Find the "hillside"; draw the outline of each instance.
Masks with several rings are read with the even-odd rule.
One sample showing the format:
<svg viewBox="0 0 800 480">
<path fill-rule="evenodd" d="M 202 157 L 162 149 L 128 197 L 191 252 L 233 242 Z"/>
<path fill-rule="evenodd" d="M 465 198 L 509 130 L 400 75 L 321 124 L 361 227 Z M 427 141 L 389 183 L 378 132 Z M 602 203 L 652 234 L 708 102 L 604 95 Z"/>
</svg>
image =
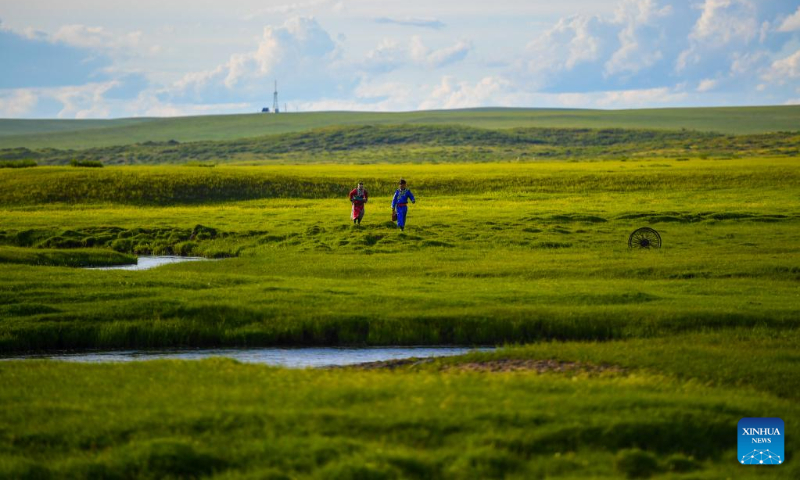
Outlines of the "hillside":
<svg viewBox="0 0 800 480">
<path fill-rule="evenodd" d="M 0 150 L 0 166 L 19 166 L 21 161 L 29 165 L 64 165 L 74 161 L 100 162 L 107 165 L 158 164 L 182 164 L 201 162 L 205 165 L 221 163 L 242 164 L 372 163 L 454 163 L 500 161 L 536 161 L 546 159 L 588 160 L 605 159 L 682 158 L 723 158 L 765 156 L 800 156 L 800 133 L 778 133 L 743 135 L 730 135 L 684 130 L 588 129 L 538 128 L 486 129 L 454 125 L 359 125 L 328 127 L 305 131 L 223 141 L 203 141 L 182 143 L 175 140 L 75 150 L 14 148 Z"/>
<path fill-rule="evenodd" d="M 768 107 L 688 108 L 628 110 L 508 109 L 481 109 L 413 112 L 400 113 L 344 112 L 293 113 L 278 115 L 251 114 L 162 118 L 99 120 L 22 120 L 0 119 L 0 149 L 17 147 L 75 149 L 175 140 L 180 142 L 229 140 L 290 132 L 298 132 L 335 125 L 416 124 L 450 124 L 492 129 L 529 128 L 633 128 L 710 131 L 729 134 L 748 134 L 800 130 L 800 106 L 772 106 Z"/>
</svg>

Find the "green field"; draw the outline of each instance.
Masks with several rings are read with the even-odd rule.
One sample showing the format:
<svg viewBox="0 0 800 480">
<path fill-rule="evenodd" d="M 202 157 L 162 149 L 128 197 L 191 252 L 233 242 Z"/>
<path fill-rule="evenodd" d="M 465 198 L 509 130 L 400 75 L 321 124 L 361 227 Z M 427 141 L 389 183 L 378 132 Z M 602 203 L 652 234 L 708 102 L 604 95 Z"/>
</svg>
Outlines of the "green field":
<svg viewBox="0 0 800 480">
<path fill-rule="evenodd" d="M 793 159 L 725 160 L 462 165 L 230 167 L 226 168 L 168 167 L 7 169 L 1 173 L 3 184 L 0 240 L 7 252 L 56 248 L 106 248 L 122 253 L 178 253 L 232 258 L 213 263 L 173 266 L 145 272 L 110 272 L 0 265 L 6 318 L 0 329 L 0 346 L 7 350 L 205 345 L 346 344 L 492 344 L 553 339 L 605 339 L 655 336 L 685 331 L 732 327 L 797 328 L 799 302 L 795 292 L 798 275 L 799 171 Z M 408 177 L 420 200 L 411 213 L 409 230 L 401 234 L 388 222 L 391 178 Z M 346 191 L 360 178 L 373 190 L 366 223 L 359 228 L 349 224 Z M 666 242 L 661 251 L 629 251 L 626 238 L 636 227 L 656 226 Z"/>
<path fill-rule="evenodd" d="M 270 478 L 388 479 L 489 478 L 796 478 L 800 470 L 796 461 L 797 444 L 787 440 L 787 464 L 773 467 L 744 467 L 736 464 L 736 424 L 742 416 L 782 416 L 789 432 L 799 421 L 796 334 L 744 330 L 621 342 L 545 344 L 429 364 L 422 370 L 368 371 L 296 371 L 240 364 L 223 359 L 198 362 L 161 361 L 122 365 L 82 365 L 48 362 L 0 363 L 1 392 L 0 474 L 10 478 Z M 471 373 L 460 370 L 460 365 L 503 357 L 575 360 L 623 364 L 625 371 L 594 374 L 578 371 L 563 373 Z M 741 351 L 747 352 L 749 362 L 742 362 Z"/>
<path fill-rule="evenodd" d="M 16 147 L 78 149 L 170 140 L 185 142 L 209 140 L 229 140 L 273 134 L 305 131 L 326 126 L 422 124 L 435 125 L 445 124 L 497 129 L 528 127 L 571 128 L 636 128 L 709 131 L 733 134 L 749 134 L 800 130 L 800 107 L 796 106 L 764 107 L 688 108 L 626 110 L 544 109 L 488 109 L 433 111 L 398 113 L 322 112 L 275 115 L 253 114 L 167 118 L 99 120 L 22 120 L 0 119 L 0 149 Z"/>
<path fill-rule="evenodd" d="M 412 163 L 416 164 L 536 162 L 557 159 L 570 161 L 631 160 L 667 158 L 687 160 L 691 158 L 731 159 L 751 157 L 797 157 L 800 153 L 800 133 L 784 132 L 743 135 L 731 135 L 687 130 L 526 128 L 500 129 L 477 128 L 458 125 L 365 125 L 361 126 L 341 126 L 223 141 L 203 141 L 182 143 L 174 140 L 78 150 L 21 148 L 0 150 L 0 168 L 24 168 L 42 165 L 67 165 L 85 167 L 101 167 L 105 165 L 166 164 L 212 167 L 217 165 L 380 164 Z"/>
<path fill-rule="evenodd" d="M 28 360 L 0 361 L 0 478 L 330 478 L 334 479 L 451 478 L 797 478 L 800 472 L 794 436 L 800 422 L 800 294 L 800 166 L 797 160 L 797 133 L 754 133 L 796 129 L 796 108 L 621 111 L 617 112 L 559 111 L 562 120 L 545 118 L 546 111 L 491 110 L 410 114 L 303 114 L 75 123 L 77 134 L 57 122 L 18 124 L 0 143 L 28 138 L 30 150 L 0 155 L 17 168 L 0 169 L 0 356 L 63 350 L 239 346 L 506 345 L 500 350 L 428 362 L 327 370 L 294 370 L 241 364 L 225 359 L 90 365 Z M 758 468 L 736 464 L 736 424 L 741 417 L 782 417 L 787 427 L 786 466 Z M 201 255 L 216 261 L 176 264 L 145 271 L 86 270 L 78 267 L 129 263 L 140 254 Z M 390 223 L 390 196 L 399 177 L 405 177 L 417 198 L 404 233 Z M 346 193 L 361 179 L 371 193 L 364 224 L 352 226 Z M 628 249 L 628 234 L 645 225 L 658 229 L 664 242 L 660 250 Z M 618 121 L 652 129 L 684 126 L 723 132 L 607 129 Z M 271 137 L 247 128 L 286 119 Z M 326 124 L 398 122 L 440 125 L 330 126 Z M 73 160 L 104 163 L 104 168 L 57 166 Z M 49 143 L 18 135 L 39 128 Z M 604 128 L 577 131 L 558 121 Z M 765 116 L 763 121 L 743 122 L 734 115 Z M 116 163 L 176 164 L 120 166 Z"/>
</svg>

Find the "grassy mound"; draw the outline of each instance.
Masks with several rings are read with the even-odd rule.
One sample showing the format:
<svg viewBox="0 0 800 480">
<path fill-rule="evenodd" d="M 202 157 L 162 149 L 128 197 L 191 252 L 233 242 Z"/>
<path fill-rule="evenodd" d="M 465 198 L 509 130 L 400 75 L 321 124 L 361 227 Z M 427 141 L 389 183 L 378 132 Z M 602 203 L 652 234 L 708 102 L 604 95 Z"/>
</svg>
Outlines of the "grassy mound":
<svg viewBox="0 0 800 480">
<path fill-rule="evenodd" d="M 196 255 L 214 257 L 232 256 L 233 254 L 218 250 L 209 250 L 207 241 L 235 237 L 239 235 L 217 231 L 213 228 L 197 224 L 194 228 L 175 228 L 163 227 L 148 228 L 92 227 L 70 230 L 55 231 L 48 229 L 30 229 L 18 231 L 0 231 L 0 244 L 22 247 L 53 249 L 107 248 L 116 252 L 140 255 L 174 255 L 187 256 Z M 245 236 L 255 235 L 259 232 L 246 232 Z"/>
<path fill-rule="evenodd" d="M 97 249 L 65 250 L 54 249 L 38 250 L 19 248 L 0 247 L 0 263 L 7 264 L 18 264 L 46 266 L 81 267 L 127 265 L 136 263 L 136 257 L 112 251 Z"/>
</svg>

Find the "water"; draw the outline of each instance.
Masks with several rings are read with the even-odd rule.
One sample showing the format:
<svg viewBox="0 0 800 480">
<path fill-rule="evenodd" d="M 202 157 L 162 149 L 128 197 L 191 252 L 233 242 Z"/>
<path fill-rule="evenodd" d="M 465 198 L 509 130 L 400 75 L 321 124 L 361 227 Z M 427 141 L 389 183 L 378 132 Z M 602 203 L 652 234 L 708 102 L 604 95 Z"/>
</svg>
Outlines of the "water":
<svg viewBox="0 0 800 480">
<path fill-rule="evenodd" d="M 197 360 L 213 357 L 223 357 L 230 358 L 243 362 L 297 368 L 352 365 L 361 363 L 412 358 L 428 358 L 458 355 L 474 351 L 490 351 L 494 348 L 446 347 L 383 347 L 349 348 L 319 347 L 321 348 L 273 348 L 227 349 L 171 350 L 142 350 L 51 354 L 19 356 L 3 360 L 20 359 L 46 359 L 62 361 L 95 363 L 140 361 L 162 359 Z"/>
<path fill-rule="evenodd" d="M 94 267 L 88 267 L 88 269 L 99 270 L 145 270 L 168 264 L 195 261 L 206 261 L 210 259 L 198 257 L 164 256 L 141 256 L 137 258 L 137 264 L 116 266 Z"/>
</svg>

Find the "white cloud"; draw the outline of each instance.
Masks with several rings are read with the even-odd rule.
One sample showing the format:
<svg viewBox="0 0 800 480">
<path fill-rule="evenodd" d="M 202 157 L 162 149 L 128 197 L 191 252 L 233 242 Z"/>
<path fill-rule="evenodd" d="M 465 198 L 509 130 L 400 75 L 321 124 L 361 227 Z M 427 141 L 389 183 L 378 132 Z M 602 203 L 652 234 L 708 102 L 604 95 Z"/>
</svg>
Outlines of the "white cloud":
<svg viewBox="0 0 800 480">
<path fill-rule="evenodd" d="M 699 92 L 705 92 L 710 91 L 714 89 L 718 86 L 718 80 L 712 79 L 703 79 L 699 84 L 696 90 Z"/>
<path fill-rule="evenodd" d="M 18 117 L 26 115 L 36 106 L 38 99 L 34 92 L 29 89 L 17 89 L 12 91 L 6 96 L 0 96 L 0 117 Z"/>
<path fill-rule="evenodd" d="M 161 117 L 237 113 L 252 111 L 256 111 L 255 107 L 247 103 L 227 103 L 205 104 L 180 104 L 163 102 L 150 92 L 144 92 L 133 102 L 129 102 L 124 106 L 125 116 L 138 117 L 142 116 L 153 117 Z"/>
<path fill-rule="evenodd" d="M 393 39 L 383 39 L 377 47 L 367 53 L 364 64 L 365 69 L 375 72 L 386 72 L 402 67 L 407 61 L 408 55 L 406 49 Z"/>
<path fill-rule="evenodd" d="M 596 16 L 577 15 L 572 17 L 560 19 L 557 24 L 528 44 L 527 51 L 529 58 L 527 65 L 528 69 L 531 73 L 545 75 L 552 75 L 559 72 L 572 69 L 581 63 L 597 61 L 600 57 L 602 44 L 604 39 L 600 31 L 602 20 Z"/>
<path fill-rule="evenodd" d="M 681 102 L 687 98 L 687 94 L 671 88 L 663 87 L 664 88 L 643 89 L 639 89 L 620 91 L 602 92 L 600 98 L 594 101 L 595 105 L 605 108 L 640 108 Z"/>
<path fill-rule="evenodd" d="M 382 17 L 375 19 L 375 22 L 381 24 L 390 24 L 402 26 L 408 26 L 424 28 L 441 29 L 445 27 L 445 24 L 437 19 L 433 18 L 417 18 L 409 17 L 399 18 Z"/>
<path fill-rule="evenodd" d="M 523 106 L 549 108 L 553 107 L 568 108 L 645 108 L 688 103 L 698 100 L 676 87 L 670 88 L 636 89 L 579 93 L 543 93 L 523 91 L 506 78 L 495 76 L 486 77 L 475 82 L 460 80 L 451 76 L 445 76 L 436 84 L 413 85 L 397 82 L 372 84 L 358 88 L 356 99 L 323 99 L 299 104 L 300 111 L 395 111 L 425 109 L 430 110 L 492 106 L 509 107 Z"/>
<path fill-rule="evenodd" d="M 759 23 L 757 18 L 755 5 L 749 0 L 706 0 L 700 8 L 702 12 L 689 36 L 690 46 L 680 54 L 676 63 L 676 68 L 679 73 L 688 67 L 699 63 L 709 50 L 717 50 L 732 43 L 747 44 L 759 34 Z"/>
<path fill-rule="evenodd" d="M 755 6 L 750 0 L 704 0 L 701 17 L 697 20 L 690 38 L 718 45 L 724 45 L 735 39 L 749 41 L 755 37 L 759 29 Z"/>
<path fill-rule="evenodd" d="M 43 116 L 82 117 L 138 115 L 167 115 L 253 111 L 272 104 L 272 80 L 277 78 L 282 101 L 297 109 L 406 110 L 418 108 L 456 108 L 480 106 L 523 106 L 625 108 L 691 104 L 780 103 L 799 95 L 798 37 L 775 32 L 800 32 L 800 10 L 796 2 L 756 0 L 563 0 L 545 5 L 541 2 L 445 0 L 441 2 L 374 2 L 347 0 L 347 8 L 338 0 L 253 0 L 227 7 L 198 5 L 176 20 L 177 7 L 166 1 L 157 17 L 173 25 L 129 19 L 135 8 L 116 13 L 143 31 L 122 31 L 117 20 L 103 23 L 104 11 L 91 16 L 73 14 L 76 6 L 43 9 L 40 18 L 30 5 L 44 0 L 21 2 L 35 14 L 13 19 L 14 38 L 0 25 L 0 50 L 14 58 L 20 69 L 7 64 L 0 81 L 0 114 L 12 116 Z M 262 29 L 241 19 L 245 16 L 275 23 Z M 56 54 L 33 51 L 41 43 Z M 314 13 L 320 18 L 297 17 L 297 12 Z M 21 31 L 30 42 L 19 41 Z M 81 72 L 69 71 L 78 64 Z"/>
<path fill-rule="evenodd" d="M 462 81 L 456 81 L 452 76 L 445 76 L 438 85 L 434 87 L 423 101 L 419 104 L 418 108 L 423 110 L 434 109 L 443 109 L 466 108 L 484 106 L 498 101 L 498 94 L 511 85 L 507 80 L 497 77 L 486 77 L 474 84 Z"/>
<path fill-rule="evenodd" d="M 561 19 L 553 26 L 527 45 L 526 55 L 527 82 L 533 87 L 548 87 L 560 90 L 572 88 L 601 90 L 616 86 L 627 86 L 631 78 L 651 70 L 675 47 L 667 41 L 670 31 L 668 26 L 674 13 L 674 7 L 658 0 L 620 0 L 613 15 L 593 15 L 581 14 Z"/>
<path fill-rule="evenodd" d="M 411 43 L 410 54 L 412 60 L 421 65 L 437 68 L 461 61 L 466 57 L 473 48 L 471 43 L 463 40 L 459 41 L 453 45 L 436 50 L 432 50 L 425 46 L 420 37 L 414 36 Z"/>
<path fill-rule="evenodd" d="M 384 82 L 369 82 L 359 85 L 354 92 L 355 99 L 327 99 L 300 104 L 302 111 L 314 110 L 395 111 L 468 108 L 494 105 L 509 106 L 518 106 L 526 102 L 529 94 L 520 92 L 514 88 L 510 81 L 501 77 L 487 77 L 475 82 L 459 80 L 452 76 L 443 76 L 437 84 L 412 84 L 394 81 Z"/>
<path fill-rule="evenodd" d="M 330 36 L 312 17 L 292 17 L 279 27 L 266 26 L 255 50 L 231 55 L 227 62 L 209 70 L 187 74 L 173 85 L 170 94 L 177 98 L 192 98 L 197 102 L 242 100 L 265 96 L 272 79 L 276 78 L 285 84 L 291 84 L 297 91 L 305 88 L 312 91 L 326 81 L 332 83 L 330 70 L 338 55 L 337 45 Z"/>
<path fill-rule="evenodd" d="M 133 49 L 139 45 L 142 38 L 142 31 L 135 31 L 121 34 L 110 31 L 102 27 L 79 25 L 65 25 L 61 27 L 54 33 L 50 37 L 51 41 L 63 42 L 70 45 L 88 49 L 99 50 Z"/>
<path fill-rule="evenodd" d="M 618 36 L 620 47 L 605 64 L 605 74 L 610 75 L 627 72 L 634 73 L 651 66 L 664 57 L 659 47 L 659 38 L 652 35 L 643 35 L 642 30 L 654 26 L 656 20 L 671 14 L 673 9 L 669 5 L 660 8 L 654 0 L 625 0 L 618 5 L 615 22 L 624 25 Z"/>
<path fill-rule="evenodd" d="M 459 41 L 450 46 L 439 49 L 431 49 L 427 47 L 419 36 L 413 36 L 408 45 L 402 45 L 394 39 L 383 39 L 377 47 L 367 53 L 364 61 L 361 65 L 361 69 L 369 72 L 382 73 L 398 69 L 408 65 L 412 65 L 434 69 L 439 68 L 462 61 L 473 49 L 472 43 L 464 40 Z"/>
<path fill-rule="evenodd" d="M 763 44 L 767 39 L 770 31 L 771 29 L 771 25 L 769 21 L 764 21 L 761 25 L 760 29 L 759 38 L 759 42 Z"/>
<path fill-rule="evenodd" d="M 784 19 L 784 20 L 778 28 L 777 31 L 782 32 L 790 32 L 800 30 L 800 7 L 798 7 L 797 11 L 793 14 Z"/>
<path fill-rule="evenodd" d="M 741 53 L 733 53 L 729 75 L 733 77 L 745 77 L 757 72 L 768 62 L 769 57 L 766 51 L 753 51 L 755 52 Z"/>
<path fill-rule="evenodd" d="M 768 71 L 764 74 L 762 78 L 773 83 L 781 84 L 781 85 L 793 80 L 800 79 L 800 48 L 792 54 L 773 62 Z"/>
<path fill-rule="evenodd" d="M 280 14 L 287 14 L 305 10 L 310 10 L 317 9 L 324 6 L 332 5 L 336 8 L 342 8 L 338 4 L 334 4 L 334 0 L 310 0 L 303 2 L 295 2 L 269 6 L 247 14 L 243 18 L 246 20 L 252 20 L 258 17 Z"/>
<path fill-rule="evenodd" d="M 105 82 L 101 83 L 93 83 L 77 86 L 60 87 L 55 89 L 51 89 L 44 93 L 62 104 L 62 110 L 57 114 L 58 118 L 76 118 L 80 119 L 89 118 L 102 118 L 109 117 L 111 109 L 108 103 L 104 98 L 104 94 L 109 90 L 114 87 L 114 82 Z"/>
</svg>

